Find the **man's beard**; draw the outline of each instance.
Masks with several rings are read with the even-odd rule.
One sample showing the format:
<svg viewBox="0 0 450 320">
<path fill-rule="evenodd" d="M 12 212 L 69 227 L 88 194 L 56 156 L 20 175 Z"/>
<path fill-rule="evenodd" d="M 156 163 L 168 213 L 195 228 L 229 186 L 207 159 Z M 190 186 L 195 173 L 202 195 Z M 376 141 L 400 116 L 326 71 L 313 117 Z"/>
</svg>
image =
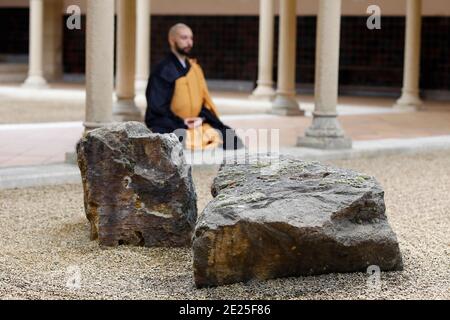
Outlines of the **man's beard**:
<svg viewBox="0 0 450 320">
<path fill-rule="evenodd" d="M 190 53 L 192 49 L 192 47 L 188 47 L 182 48 L 178 46 L 179 45 L 175 43 L 175 48 L 178 54 L 179 53 L 181 55 L 189 56 Z"/>
</svg>

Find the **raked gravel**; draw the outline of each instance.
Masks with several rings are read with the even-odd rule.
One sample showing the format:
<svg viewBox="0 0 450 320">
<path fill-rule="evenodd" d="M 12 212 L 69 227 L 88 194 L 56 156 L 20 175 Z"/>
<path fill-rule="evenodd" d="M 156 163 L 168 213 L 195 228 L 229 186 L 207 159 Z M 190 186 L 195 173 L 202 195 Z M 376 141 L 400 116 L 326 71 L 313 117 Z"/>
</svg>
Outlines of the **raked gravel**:
<svg viewBox="0 0 450 320">
<path fill-rule="evenodd" d="M 396 156 L 338 161 L 331 162 L 339 166 L 352 168 L 375 176 L 384 188 L 388 218 L 399 239 L 405 267 L 403 272 L 381 273 L 381 289 L 368 285 L 369 275 L 365 273 L 339 274 L 257 281 L 199 290 L 194 287 L 190 249 L 152 248 L 121 246 L 117 248 L 100 248 L 96 241 L 89 241 L 89 226 L 84 215 L 82 185 L 69 185 L 0 191 L 0 298 L 7 299 L 228 299 L 450 299 L 450 152 L 438 152 L 417 156 Z M 210 199 L 209 187 L 216 171 L 212 168 L 194 171 L 200 211 Z M 77 278 L 78 273 L 80 281 L 70 281 Z"/>
</svg>

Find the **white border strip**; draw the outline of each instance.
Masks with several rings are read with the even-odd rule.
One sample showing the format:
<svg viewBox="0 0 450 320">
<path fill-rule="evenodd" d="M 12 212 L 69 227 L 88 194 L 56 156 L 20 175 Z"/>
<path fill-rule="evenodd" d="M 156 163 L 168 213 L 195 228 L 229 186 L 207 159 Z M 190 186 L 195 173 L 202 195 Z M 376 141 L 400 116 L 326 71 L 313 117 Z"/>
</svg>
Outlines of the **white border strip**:
<svg viewBox="0 0 450 320">
<path fill-rule="evenodd" d="M 79 121 L 75 122 L 64 122 L 42 123 L 38 123 L 16 124 L 8 124 L 0 125 L 0 131 L 22 130 L 39 129 L 47 129 L 70 128 L 82 128 L 83 126 L 83 122 Z"/>
</svg>

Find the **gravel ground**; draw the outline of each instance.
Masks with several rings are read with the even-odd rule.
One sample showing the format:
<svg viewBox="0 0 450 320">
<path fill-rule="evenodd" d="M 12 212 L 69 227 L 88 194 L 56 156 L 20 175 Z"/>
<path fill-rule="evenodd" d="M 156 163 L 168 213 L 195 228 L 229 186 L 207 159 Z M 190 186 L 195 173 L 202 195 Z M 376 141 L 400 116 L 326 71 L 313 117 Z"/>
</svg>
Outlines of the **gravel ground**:
<svg viewBox="0 0 450 320">
<path fill-rule="evenodd" d="M 381 273 L 381 290 L 371 289 L 367 284 L 368 275 L 364 273 L 342 274 L 332 274 L 319 276 L 278 279 L 262 282 L 254 281 L 247 283 L 200 290 L 195 289 L 193 282 L 190 249 L 124 247 L 101 249 L 95 241 L 89 241 L 89 229 L 83 210 L 81 185 L 70 185 L 0 191 L 0 231 L 2 236 L 0 252 L 0 298 L 43 299 L 227 299 L 450 299 L 450 151 L 416 156 L 396 156 L 332 162 L 339 166 L 352 168 L 375 176 L 385 188 L 387 211 L 390 222 L 399 239 L 406 269 L 401 272 Z M 194 173 L 201 210 L 210 198 L 209 186 L 215 173 L 215 169 L 197 170 Z M 68 279 L 77 272 L 77 267 L 81 276 L 80 288 L 67 286 Z"/>
</svg>

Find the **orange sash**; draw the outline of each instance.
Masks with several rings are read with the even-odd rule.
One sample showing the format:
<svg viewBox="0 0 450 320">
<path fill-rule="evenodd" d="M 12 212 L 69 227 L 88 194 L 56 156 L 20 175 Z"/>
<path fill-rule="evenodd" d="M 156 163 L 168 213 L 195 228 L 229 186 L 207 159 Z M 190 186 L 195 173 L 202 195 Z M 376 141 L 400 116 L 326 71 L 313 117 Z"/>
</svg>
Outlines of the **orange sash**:
<svg viewBox="0 0 450 320">
<path fill-rule="evenodd" d="M 198 117 L 203 105 L 218 117 L 217 109 L 210 96 L 203 73 L 202 69 L 195 61 L 190 59 L 191 68 L 186 75 L 177 79 L 175 84 L 175 88 L 171 103 L 171 110 L 178 116 L 183 119 L 194 117 Z M 188 129 L 186 136 L 186 148 L 194 150 L 215 148 L 224 142 L 222 139 L 219 132 L 206 123 L 203 123 L 203 125 L 194 129 Z"/>
</svg>

